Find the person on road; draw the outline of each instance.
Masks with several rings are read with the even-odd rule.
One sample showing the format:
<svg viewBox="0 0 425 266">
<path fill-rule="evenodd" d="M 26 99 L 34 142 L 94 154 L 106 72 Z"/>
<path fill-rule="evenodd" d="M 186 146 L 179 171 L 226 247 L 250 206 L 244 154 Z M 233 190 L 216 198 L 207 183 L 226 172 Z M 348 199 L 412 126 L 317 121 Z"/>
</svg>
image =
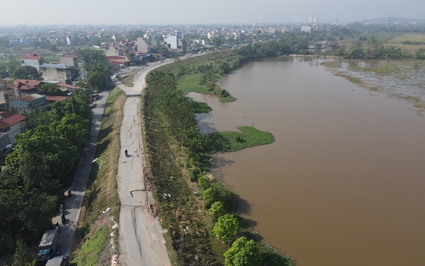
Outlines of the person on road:
<svg viewBox="0 0 425 266">
<path fill-rule="evenodd" d="M 126 148 L 125 153 L 126 158 L 128 156 L 128 152 Z"/>
<path fill-rule="evenodd" d="M 59 222 L 58 222 L 55 224 L 56 230 L 60 230 Z"/>
</svg>

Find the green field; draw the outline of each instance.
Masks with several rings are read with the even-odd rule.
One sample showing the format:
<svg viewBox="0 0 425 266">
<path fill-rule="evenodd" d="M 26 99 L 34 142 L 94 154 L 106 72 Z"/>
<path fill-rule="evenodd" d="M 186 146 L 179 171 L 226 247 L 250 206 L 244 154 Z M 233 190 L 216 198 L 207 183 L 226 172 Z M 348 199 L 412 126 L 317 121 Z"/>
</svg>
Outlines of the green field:
<svg viewBox="0 0 425 266">
<path fill-rule="evenodd" d="M 387 44 L 393 46 L 406 50 L 414 54 L 417 50 L 421 49 L 425 49 L 425 34 L 417 33 L 406 33 L 408 34 L 403 34 L 388 40 Z"/>
<path fill-rule="evenodd" d="M 202 94 L 212 94 L 212 92 L 208 90 L 207 86 L 199 84 L 202 74 L 193 74 L 191 75 L 184 75 L 179 78 L 178 81 L 179 90 L 180 90 L 185 94 L 189 93 L 190 92 L 194 92 Z"/>
<path fill-rule="evenodd" d="M 60 60 L 60 55 L 44 55 L 42 56 L 46 64 L 47 63 L 58 63 Z"/>
</svg>

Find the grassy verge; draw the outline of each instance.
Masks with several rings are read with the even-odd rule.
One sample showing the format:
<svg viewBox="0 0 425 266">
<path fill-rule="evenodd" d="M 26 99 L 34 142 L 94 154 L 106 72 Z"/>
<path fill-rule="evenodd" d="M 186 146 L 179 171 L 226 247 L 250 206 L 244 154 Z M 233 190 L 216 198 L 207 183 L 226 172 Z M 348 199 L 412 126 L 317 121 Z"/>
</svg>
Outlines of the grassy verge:
<svg viewBox="0 0 425 266">
<path fill-rule="evenodd" d="M 206 95 L 215 95 L 215 91 L 217 91 L 221 94 L 218 96 L 220 102 L 232 102 L 236 101 L 236 98 L 230 95 L 227 91 L 223 90 L 217 85 L 214 85 L 219 89 L 217 90 L 211 90 L 205 85 L 201 85 L 200 82 L 201 78 L 203 74 L 190 74 L 188 75 L 184 75 L 180 76 L 178 80 L 177 80 L 179 88 L 184 94 L 186 94 L 190 92 L 194 92 Z M 224 94 L 220 92 L 225 92 Z"/>
<path fill-rule="evenodd" d="M 208 142 L 213 152 L 232 152 L 240 150 L 251 147 L 273 143 L 275 140 L 274 136 L 268 132 L 261 131 L 250 126 L 239 126 L 240 132 L 226 131 L 217 133 L 213 133 L 208 135 Z"/>
<path fill-rule="evenodd" d="M 185 94 L 189 93 L 190 92 L 194 92 L 206 95 L 213 93 L 208 89 L 209 88 L 205 85 L 200 85 L 200 80 L 202 76 L 202 74 L 194 74 L 190 75 L 184 75 L 179 78 L 177 82 L 178 82 L 179 90 L 180 90 Z"/>
<path fill-rule="evenodd" d="M 92 165 L 91 173 L 79 219 L 76 236 L 73 249 L 72 260 L 73 265 L 100 265 L 103 263 L 110 263 L 112 252 L 108 244 L 108 235 L 112 232 L 110 220 L 107 215 L 99 216 L 101 212 L 110 207 L 109 215 L 118 221 L 119 213 L 119 198 L 117 192 L 116 175 L 118 171 L 118 167 L 117 162 L 119 154 L 120 145 L 119 141 L 120 125 L 117 121 L 121 121 L 123 114 L 122 107 L 125 101 L 125 95 L 120 89 L 116 88 L 109 94 L 105 110 L 106 117 L 102 122 L 99 138 L 97 143 L 96 156 L 96 160 Z"/>
<path fill-rule="evenodd" d="M 97 259 L 100 252 L 104 249 L 108 242 L 109 228 L 107 227 L 101 227 L 92 234 L 90 241 L 86 241 L 81 247 L 79 252 L 79 256 L 75 258 L 72 262 L 72 264 L 77 265 L 97 265 Z"/>
<path fill-rule="evenodd" d="M 128 87 L 133 87 L 133 81 L 138 72 L 135 72 L 119 79 L 120 81 Z"/>
</svg>

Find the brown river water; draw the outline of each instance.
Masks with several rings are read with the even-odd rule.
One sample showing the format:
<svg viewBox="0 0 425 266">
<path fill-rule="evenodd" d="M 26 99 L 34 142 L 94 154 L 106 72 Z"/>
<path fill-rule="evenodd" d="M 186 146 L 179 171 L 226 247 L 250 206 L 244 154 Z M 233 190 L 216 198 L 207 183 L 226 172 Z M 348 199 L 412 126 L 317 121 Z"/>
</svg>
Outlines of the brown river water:
<svg viewBox="0 0 425 266">
<path fill-rule="evenodd" d="M 374 92 L 370 92 L 328 72 L 320 65 L 320 61 L 294 58 L 280 58 L 249 64 L 220 81 L 220 85 L 239 99 L 232 103 L 219 103 L 215 97 L 190 93 L 195 100 L 207 102 L 214 110 L 210 114 L 198 115 L 200 128 L 204 132 L 235 130 L 237 126 L 248 125 L 273 133 L 276 139 L 273 144 L 251 148 L 237 152 L 216 155 L 216 168 L 212 171 L 248 203 L 240 210 L 243 217 L 252 221 L 255 229 L 264 237 L 265 241 L 295 259 L 298 266 L 403 265 L 425 265 L 425 118 L 409 103 Z"/>
</svg>

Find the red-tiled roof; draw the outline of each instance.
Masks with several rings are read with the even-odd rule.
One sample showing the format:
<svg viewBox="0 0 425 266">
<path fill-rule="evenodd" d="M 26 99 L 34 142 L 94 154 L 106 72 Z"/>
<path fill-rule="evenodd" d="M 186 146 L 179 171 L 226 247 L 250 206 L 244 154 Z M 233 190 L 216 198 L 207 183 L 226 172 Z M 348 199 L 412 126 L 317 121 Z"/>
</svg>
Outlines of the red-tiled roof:
<svg viewBox="0 0 425 266">
<path fill-rule="evenodd" d="M 27 117 L 20 114 L 12 114 L 14 115 L 10 116 L 9 117 L 2 120 L 0 120 L 10 125 L 13 125 L 18 123 L 26 119 Z"/>
<path fill-rule="evenodd" d="M 30 85 L 39 86 L 41 82 L 42 81 L 34 80 L 29 80 L 21 79 L 17 79 L 13 81 L 13 83 L 15 86 L 16 87 L 20 84 Z"/>
<path fill-rule="evenodd" d="M 71 85 L 64 83 L 57 83 L 53 85 L 56 85 L 54 86 L 61 87 L 75 89 L 80 89 L 80 87 Z"/>
<path fill-rule="evenodd" d="M 50 102 L 63 101 L 67 99 L 67 97 L 63 96 L 47 96 L 46 94 L 45 98 L 46 96 L 46 100 Z"/>
<path fill-rule="evenodd" d="M 120 60 L 124 58 L 121 56 L 106 56 L 108 60 L 112 59 L 113 60 Z"/>
<path fill-rule="evenodd" d="M 36 53 L 28 53 L 28 54 L 21 57 L 21 59 L 29 59 L 40 60 L 42 56 L 40 54 Z"/>
<path fill-rule="evenodd" d="M 0 129 L 3 130 L 8 128 L 11 126 L 9 124 L 5 122 L 0 120 Z"/>
<path fill-rule="evenodd" d="M 23 91 L 27 91 L 37 89 L 35 88 L 37 87 L 24 85 L 18 88 Z"/>
<path fill-rule="evenodd" d="M 20 100 L 27 102 L 30 102 L 34 100 L 35 99 L 31 96 L 24 96 L 17 99 Z"/>
<path fill-rule="evenodd" d="M 0 115 L 3 119 L 6 118 L 7 118 L 14 115 L 15 113 L 11 111 L 0 111 Z"/>
</svg>

